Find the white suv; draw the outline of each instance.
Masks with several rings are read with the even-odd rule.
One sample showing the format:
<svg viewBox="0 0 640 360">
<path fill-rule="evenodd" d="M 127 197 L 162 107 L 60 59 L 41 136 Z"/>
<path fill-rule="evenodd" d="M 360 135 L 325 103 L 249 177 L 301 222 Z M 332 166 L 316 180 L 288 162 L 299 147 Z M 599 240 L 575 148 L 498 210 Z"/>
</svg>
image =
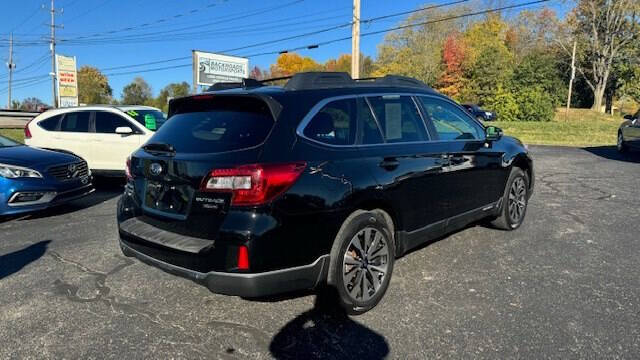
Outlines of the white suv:
<svg viewBox="0 0 640 360">
<path fill-rule="evenodd" d="M 153 134 L 166 120 L 165 115 L 157 108 L 142 106 L 108 106 L 99 105 L 57 109 L 49 110 L 37 116 L 25 126 L 25 143 L 31 146 L 66 151 L 77 155 L 85 159 L 93 173 L 99 175 L 115 175 L 124 174 L 126 158 L 134 151 L 146 142 Z"/>
</svg>

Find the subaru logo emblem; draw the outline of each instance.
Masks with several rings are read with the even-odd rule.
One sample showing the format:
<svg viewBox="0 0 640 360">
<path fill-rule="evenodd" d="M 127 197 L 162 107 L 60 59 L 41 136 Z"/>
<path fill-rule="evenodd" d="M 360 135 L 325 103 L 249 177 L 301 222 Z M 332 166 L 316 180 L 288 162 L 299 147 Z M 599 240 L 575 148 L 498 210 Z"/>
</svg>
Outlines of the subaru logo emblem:
<svg viewBox="0 0 640 360">
<path fill-rule="evenodd" d="M 151 174 L 154 175 L 160 175 L 163 169 L 161 165 L 157 163 L 152 163 L 149 169 Z"/>
</svg>

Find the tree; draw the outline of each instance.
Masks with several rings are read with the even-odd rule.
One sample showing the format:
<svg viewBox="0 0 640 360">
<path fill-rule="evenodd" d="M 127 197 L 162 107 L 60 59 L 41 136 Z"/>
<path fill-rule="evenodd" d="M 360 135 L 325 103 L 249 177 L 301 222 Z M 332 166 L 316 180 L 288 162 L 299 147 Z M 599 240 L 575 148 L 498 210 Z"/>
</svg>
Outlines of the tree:
<svg viewBox="0 0 640 360">
<path fill-rule="evenodd" d="M 14 110 L 18 110 L 20 107 L 20 101 L 16 100 L 12 100 L 10 105 L 10 109 Z"/>
<path fill-rule="evenodd" d="M 106 76 L 100 72 L 97 68 L 89 66 L 82 66 L 78 71 L 78 87 L 79 103 L 86 104 L 107 104 L 111 102 L 112 96 L 112 89 L 109 84 Z"/>
<path fill-rule="evenodd" d="M 122 97 L 122 104 L 129 105 L 139 105 L 148 104 L 151 99 L 152 101 L 152 91 L 150 86 L 144 79 L 140 77 L 136 77 L 131 83 L 127 85 L 123 88 Z"/>
<path fill-rule="evenodd" d="M 166 112 L 168 109 L 168 102 L 169 98 L 173 98 L 185 96 L 189 95 L 190 91 L 190 87 L 188 83 L 184 81 L 180 83 L 173 83 L 169 84 L 162 89 L 159 94 L 155 101 L 155 106 L 161 109 Z"/>
<path fill-rule="evenodd" d="M 351 75 L 351 54 L 342 54 L 336 59 L 330 59 L 325 62 L 324 66 L 324 70 L 334 72 L 346 72 Z M 360 77 L 368 77 L 373 71 L 373 60 L 368 56 L 361 54 L 360 57 L 360 67 L 361 65 Z"/>
<path fill-rule="evenodd" d="M 311 58 L 309 57 L 303 57 L 296 53 L 285 53 L 279 55 L 275 64 L 272 64 L 270 68 L 271 75 L 274 77 L 289 76 L 299 72 L 312 71 L 318 71 L 322 70 L 322 66 Z"/>
<path fill-rule="evenodd" d="M 266 70 L 264 70 L 257 66 L 254 66 L 250 72 L 249 77 L 250 78 L 258 80 L 263 80 L 269 77 L 268 73 L 270 73 Z"/>
<path fill-rule="evenodd" d="M 38 98 L 34 97 L 24 98 L 20 105 L 19 109 L 21 110 L 34 112 L 42 110 L 44 108 L 48 107 L 48 105 L 43 102 Z"/>
<path fill-rule="evenodd" d="M 559 62 L 555 55 L 547 52 L 542 49 L 532 51 L 525 55 L 518 66 L 514 70 L 510 83 L 510 87 L 515 93 L 521 89 L 537 87 L 541 88 L 552 97 L 554 106 L 558 106 L 566 102 L 567 90 L 567 85 L 563 78 L 563 75 L 560 71 Z"/>
<path fill-rule="evenodd" d="M 569 16 L 568 24 L 573 31 L 573 35 L 584 48 L 578 70 L 584 78 L 594 97 L 592 109 L 603 113 L 603 100 L 613 67 L 622 60 L 625 49 L 640 37 L 640 3 L 636 0 L 579 0 L 577 6 Z M 560 42 L 564 50 L 569 53 L 569 45 L 564 43 Z"/>
<path fill-rule="evenodd" d="M 443 72 L 438 81 L 438 90 L 448 96 L 456 98 L 459 94 L 463 85 L 464 72 L 462 67 L 465 56 L 466 46 L 458 31 L 451 32 L 443 44 L 442 57 Z"/>
<path fill-rule="evenodd" d="M 400 24 L 401 26 L 410 25 L 416 25 L 388 34 L 385 38 L 383 44 L 379 45 L 377 58 L 372 76 L 383 76 L 389 74 L 401 75 L 413 77 L 433 86 L 438 80 L 442 74 L 441 53 L 442 46 L 452 29 L 464 29 L 466 19 L 462 18 L 451 21 L 434 21 L 445 17 L 459 15 L 470 10 L 464 7 L 459 7 L 448 12 L 444 12 L 432 9 L 417 12 Z M 423 25 L 416 24 L 428 23 Z"/>
</svg>

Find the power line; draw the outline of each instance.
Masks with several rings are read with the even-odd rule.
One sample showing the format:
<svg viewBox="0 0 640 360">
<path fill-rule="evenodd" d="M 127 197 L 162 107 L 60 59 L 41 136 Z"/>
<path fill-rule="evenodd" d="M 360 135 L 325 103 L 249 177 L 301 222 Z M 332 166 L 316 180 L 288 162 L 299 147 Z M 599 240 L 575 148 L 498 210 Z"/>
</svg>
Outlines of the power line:
<svg viewBox="0 0 640 360">
<path fill-rule="evenodd" d="M 221 20 L 174 29 L 148 33 L 125 35 L 118 37 L 103 37 L 94 38 L 100 35 L 109 34 L 125 31 L 130 31 L 141 27 L 146 24 L 103 33 L 99 33 L 86 36 L 64 39 L 62 41 L 76 44 L 81 43 L 93 43 L 97 42 L 101 43 L 105 41 L 120 41 L 123 39 L 127 39 L 139 37 L 142 38 L 150 36 L 156 36 L 162 34 L 169 34 L 176 35 L 175 33 L 179 31 L 187 30 L 225 23 L 237 20 L 264 14 L 268 12 L 279 10 L 294 5 L 305 0 L 297 0 L 281 5 L 259 9 L 249 13 L 244 12 L 240 13 L 236 16 L 226 16 Z M 203 32 L 192 33 L 195 34 L 200 34 Z"/>
<path fill-rule="evenodd" d="M 348 22 L 340 25 L 334 26 L 316 31 L 300 34 L 279 39 L 262 42 L 231 49 L 227 49 L 219 52 L 224 53 L 262 46 L 289 40 L 315 35 L 326 32 L 347 27 L 352 25 L 352 22 Z M 380 16 L 362 20 L 362 22 L 371 22 L 389 18 L 395 16 L 399 16 L 422 11 L 459 4 L 470 0 L 457 0 L 455 1 L 426 7 L 414 10 Z M 135 64 L 118 66 L 104 69 L 105 70 L 110 70 L 123 69 L 163 63 L 190 59 L 191 55 L 182 57 L 161 60 L 150 62 Z"/>
<path fill-rule="evenodd" d="M 76 41 L 84 39 L 88 41 L 100 39 L 91 39 L 91 38 L 123 32 L 132 31 L 149 28 L 156 24 L 163 24 L 167 21 L 194 14 L 201 11 L 220 5 L 215 3 L 212 3 L 200 8 L 193 9 L 189 11 L 153 21 L 134 26 L 131 26 L 114 30 L 100 32 L 82 36 L 65 39 L 65 41 Z M 255 10 L 252 12 L 241 12 L 231 15 L 225 16 L 222 20 L 214 22 L 209 22 L 204 24 L 192 25 L 186 27 L 165 31 L 157 32 L 153 34 L 168 33 L 213 25 L 240 19 L 244 19 L 248 17 L 259 15 L 269 12 L 279 10 L 302 2 L 305 0 L 298 0 L 280 5 Z M 229 0 L 221 0 L 220 3 L 224 3 Z M 229 18 L 229 16 L 234 16 L 236 17 Z M 138 34 L 142 36 L 146 34 Z"/>
<path fill-rule="evenodd" d="M 463 18 L 481 15 L 517 8 L 529 6 L 551 1 L 552 0 L 539 0 L 528 2 L 468 13 L 441 18 L 422 22 L 403 25 L 381 30 L 361 33 L 360 37 L 368 36 L 410 28 Z M 284 53 L 297 50 L 312 49 L 322 46 L 341 41 L 350 40 L 351 36 L 329 40 L 314 44 L 307 45 L 285 50 L 258 53 L 244 56 L 249 58 L 254 57 Z M 192 62 L 178 65 L 156 68 L 133 71 L 105 74 L 108 76 L 115 76 L 133 74 L 138 73 L 160 71 L 164 70 L 182 68 L 193 66 Z M 183 60 L 184 58 L 179 58 L 169 59 L 172 61 Z M 160 63 L 165 62 L 164 59 L 153 63 Z M 126 68 L 126 66 L 122 66 L 118 68 Z M 425 10 L 421 8 L 419 11 Z M 140 63 L 136 65 L 142 66 Z"/>
<path fill-rule="evenodd" d="M 465 14 L 452 16 L 418 23 L 409 24 L 381 30 L 361 33 L 361 37 L 374 35 L 418 26 L 422 26 L 436 23 L 446 21 L 469 17 L 491 13 L 538 4 L 551 1 L 552 0 L 538 0 L 525 3 L 517 4 L 491 9 L 484 10 Z M 350 40 L 351 36 L 325 41 L 314 44 L 307 45 L 284 50 L 259 53 L 244 56 L 250 58 L 259 56 L 283 53 L 300 50 L 315 48 L 337 42 L 341 41 Z"/>
</svg>

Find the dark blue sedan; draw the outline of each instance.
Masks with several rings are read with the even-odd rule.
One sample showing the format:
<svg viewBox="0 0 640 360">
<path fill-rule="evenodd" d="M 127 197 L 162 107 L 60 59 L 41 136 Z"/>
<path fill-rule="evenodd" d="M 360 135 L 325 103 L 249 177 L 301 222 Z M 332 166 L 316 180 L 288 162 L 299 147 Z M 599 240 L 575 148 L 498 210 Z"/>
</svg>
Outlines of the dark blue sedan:
<svg viewBox="0 0 640 360">
<path fill-rule="evenodd" d="M 480 108 L 478 105 L 472 104 L 462 104 L 463 107 L 474 117 L 478 120 L 481 121 L 492 121 L 496 120 L 497 116 L 495 112 L 488 111 Z"/>
<path fill-rule="evenodd" d="M 75 155 L 29 147 L 16 142 L 0 135 L 0 215 L 8 215 L 38 210 L 61 204 L 88 195 L 94 191 L 91 181 L 91 175 L 86 162 Z"/>
</svg>

